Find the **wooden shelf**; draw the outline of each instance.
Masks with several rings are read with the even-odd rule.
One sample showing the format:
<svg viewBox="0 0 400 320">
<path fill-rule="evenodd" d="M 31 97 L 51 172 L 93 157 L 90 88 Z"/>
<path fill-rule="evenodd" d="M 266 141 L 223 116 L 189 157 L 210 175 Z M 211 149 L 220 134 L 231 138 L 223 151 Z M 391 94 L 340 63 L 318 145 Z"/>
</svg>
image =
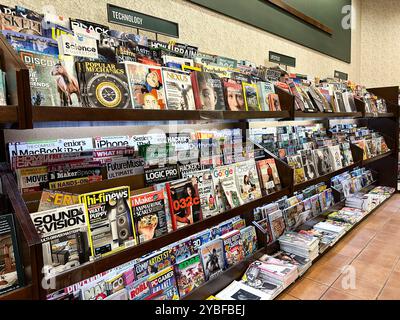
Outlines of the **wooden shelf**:
<svg viewBox="0 0 400 320">
<path fill-rule="evenodd" d="M 18 121 L 18 111 L 17 106 L 0 106 L 0 123 L 17 123 Z"/>
<path fill-rule="evenodd" d="M 258 111 L 189 111 L 165 110 L 145 110 L 123 109 L 110 109 L 70 107 L 44 107 L 33 107 L 33 122 L 58 122 L 81 121 L 87 121 L 91 122 L 100 121 L 161 121 L 184 120 L 235 120 L 262 119 L 266 118 L 277 119 L 290 118 L 289 111 L 270 112 Z"/>
<path fill-rule="evenodd" d="M 340 174 L 350 170 L 354 169 L 355 167 L 362 166 L 362 162 L 357 162 L 353 164 L 353 165 L 345 167 L 339 170 L 330 173 L 319 177 L 315 179 L 307 181 L 304 182 L 296 185 L 294 185 L 294 192 L 305 189 L 306 188 L 313 185 L 323 182 L 327 182 L 331 180 L 331 178 L 332 178 Z"/>
<path fill-rule="evenodd" d="M 369 159 L 365 160 L 362 161 L 362 165 L 365 166 L 367 165 L 383 159 L 390 156 L 394 154 L 394 151 L 390 151 L 385 153 Z"/>
<path fill-rule="evenodd" d="M 334 245 L 329 247 L 322 253 L 320 253 L 318 257 L 313 261 L 313 265 L 324 256 L 333 248 L 339 243 L 351 234 L 353 230 L 363 222 L 372 214 L 388 201 L 395 193 L 391 195 L 391 196 L 376 207 L 369 213 L 365 216 L 358 222 L 351 227 L 345 234 L 345 235 L 340 238 Z M 307 230 L 312 229 L 313 226 L 319 222 L 320 222 L 326 218 L 322 219 L 321 220 L 321 216 L 319 216 L 309 221 L 310 223 L 303 225 L 303 230 Z M 284 294 L 288 292 L 292 286 L 294 286 L 297 282 L 298 281 L 302 279 L 304 275 L 300 277 L 282 292 L 281 292 L 279 296 L 274 299 L 277 299 Z M 301 230 L 302 227 L 299 227 L 298 230 Z M 311 223 L 315 222 L 313 225 Z"/>
<path fill-rule="evenodd" d="M 264 204 L 275 201 L 284 196 L 290 194 L 290 189 L 286 188 L 276 193 L 264 197 L 234 209 L 178 230 L 153 240 L 134 247 L 129 248 L 106 257 L 98 259 L 63 273 L 54 277 L 55 286 L 51 291 L 56 291 L 106 271 L 140 257 L 153 251 L 161 248 L 199 232 L 205 230 L 231 218 L 241 215 L 252 214 L 254 209 Z"/>
<path fill-rule="evenodd" d="M 381 113 L 377 114 L 371 113 L 365 113 L 363 117 L 366 118 L 394 118 L 396 117 L 394 113 Z"/>
<path fill-rule="evenodd" d="M 295 115 L 295 119 L 321 119 L 350 118 L 350 119 L 357 118 L 361 118 L 362 116 L 362 112 L 346 113 L 324 113 L 320 112 L 314 113 L 309 113 L 298 111 L 296 111 L 294 117 Z"/>
<path fill-rule="evenodd" d="M 32 298 L 32 285 L 29 285 L 22 288 L 17 289 L 13 291 L 0 295 L 0 301 L 4 301 L 23 300 L 31 300 Z"/>
<path fill-rule="evenodd" d="M 223 272 L 217 277 L 205 283 L 198 288 L 193 291 L 181 300 L 206 300 L 210 295 L 218 293 L 234 281 L 242 277 L 245 272 L 250 264 L 255 261 L 262 257 L 266 252 L 266 248 L 261 248 L 254 254 L 237 264 L 229 268 Z"/>
</svg>

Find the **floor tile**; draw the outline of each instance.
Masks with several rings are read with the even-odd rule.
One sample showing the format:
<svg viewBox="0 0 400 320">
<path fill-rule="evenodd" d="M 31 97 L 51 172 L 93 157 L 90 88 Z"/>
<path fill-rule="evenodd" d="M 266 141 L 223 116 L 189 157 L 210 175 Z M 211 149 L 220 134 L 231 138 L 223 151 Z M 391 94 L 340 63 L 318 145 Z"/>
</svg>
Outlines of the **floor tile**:
<svg viewBox="0 0 400 320">
<path fill-rule="evenodd" d="M 400 289 L 395 287 L 385 286 L 378 297 L 378 300 L 400 300 Z"/>
<path fill-rule="evenodd" d="M 299 299 L 289 294 L 285 293 L 281 294 L 276 300 L 299 300 Z"/>
<path fill-rule="evenodd" d="M 322 297 L 320 300 L 359 300 L 359 298 L 346 293 L 340 290 L 334 289 L 335 288 L 330 288 Z"/>
<path fill-rule="evenodd" d="M 345 274 L 335 281 L 332 287 L 343 292 L 347 294 L 353 295 L 361 299 L 374 300 L 377 298 L 383 286 L 382 284 L 377 284 L 374 279 L 366 280 L 358 278 L 354 278 L 354 283 L 351 283 L 351 280 L 349 280 L 349 275 Z"/>
<path fill-rule="evenodd" d="M 352 262 L 353 258 L 345 255 L 338 254 L 332 251 L 331 251 L 324 255 L 318 262 L 318 264 L 333 268 L 339 268 L 339 269 L 345 266 L 350 264 Z"/>
<path fill-rule="evenodd" d="M 325 285 L 330 286 L 340 277 L 341 273 L 341 272 L 340 268 L 335 268 L 324 266 L 320 266 L 322 267 L 316 267 L 311 269 L 305 276 L 306 278 Z"/>
<path fill-rule="evenodd" d="M 357 260 L 355 260 L 350 266 L 355 268 L 356 276 L 358 278 L 370 281 L 371 279 L 378 284 L 384 285 L 388 279 L 392 271 L 392 268 L 389 268 L 384 265 L 378 264 L 379 260 L 377 263 L 373 263 Z"/>
<path fill-rule="evenodd" d="M 306 278 L 304 278 L 300 280 L 289 289 L 288 294 L 289 294 L 301 300 L 319 300 L 329 287 L 316 282 Z"/>
</svg>

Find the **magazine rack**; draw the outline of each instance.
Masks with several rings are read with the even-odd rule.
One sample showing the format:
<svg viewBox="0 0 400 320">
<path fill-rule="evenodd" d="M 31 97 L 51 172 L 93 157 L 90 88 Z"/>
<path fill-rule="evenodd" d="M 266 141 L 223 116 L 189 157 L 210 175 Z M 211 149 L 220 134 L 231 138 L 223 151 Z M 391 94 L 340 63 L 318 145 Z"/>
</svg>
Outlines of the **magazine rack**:
<svg viewBox="0 0 400 320">
<path fill-rule="evenodd" d="M 30 103 L 30 99 L 28 95 L 26 95 L 26 90 L 30 90 L 29 81 L 29 71 L 12 47 L 11 47 L 3 36 L 0 36 L 0 67 L 6 74 L 7 101 L 9 105 L 5 106 L 0 106 L 0 124 L 11 124 L 20 129 L 31 127 L 26 120 L 29 118 L 30 110 L 25 107 Z"/>
<path fill-rule="evenodd" d="M 388 186 L 396 186 L 396 177 L 389 172 L 397 172 L 397 162 L 399 146 L 398 138 L 389 143 L 392 151 L 374 158 L 366 160 L 362 159 L 363 151 L 355 145 L 351 146 L 354 161 L 353 165 L 299 185 L 294 185 L 293 170 L 287 164 L 259 146 L 261 158 L 274 158 L 281 178 L 282 189 L 277 192 L 197 223 L 135 247 L 130 248 L 70 270 L 53 278 L 54 285 L 49 291 L 42 287 L 42 276 L 43 263 L 41 242 L 28 214 L 37 211 L 40 199 L 40 192 L 21 196 L 13 175 L 6 166 L 0 166 L 0 171 L 3 187 L 9 200 L 0 199 L 0 210 L 10 209 L 15 215 L 25 270 L 26 286 L 3 296 L 0 299 L 45 299 L 47 294 L 79 282 L 148 253 L 218 224 L 230 218 L 240 215 L 246 220 L 247 225 L 251 225 L 254 219 L 253 214 L 254 209 L 317 183 L 326 181 L 327 185 L 332 177 L 357 166 L 367 166 L 380 173 L 379 183 Z M 248 119 L 270 119 L 289 120 L 312 119 L 320 120 L 364 118 L 368 126 L 379 130 L 387 137 L 399 137 L 398 107 L 397 103 L 398 87 L 378 88 L 369 90 L 388 101 L 388 113 L 375 116 L 366 113 L 363 101 L 357 101 L 357 113 L 306 113 L 295 111 L 294 96 L 277 87 L 276 91 L 281 101 L 282 111 L 275 112 L 253 111 L 244 112 L 216 111 L 178 111 L 164 110 L 160 111 L 138 110 L 109 110 L 85 108 L 45 107 L 33 107 L 30 96 L 29 71 L 4 37 L 0 35 L 0 67 L 7 72 L 7 89 L 9 106 L 0 106 L 0 124 L 12 126 L 19 129 L 32 129 L 36 123 L 85 121 L 90 122 L 140 121 L 207 121 L 212 120 L 237 122 L 242 129 L 244 140 L 249 124 Z M 258 231 L 259 251 L 244 261 L 227 270 L 217 278 L 206 283 L 186 297 L 186 299 L 205 299 L 211 294 L 215 294 L 231 282 L 240 278 L 250 263 L 266 253 L 274 253 L 279 247 L 277 243 L 268 244 L 264 235 Z M 65 191 L 80 194 L 128 184 L 135 193 L 145 188 L 143 175 L 104 181 L 92 184 L 62 189 Z"/>
<path fill-rule="evenodd" d="M 14 218 L 19 247 L 19 251 L 22 263 L 24 267 L 25 284 L 20 288 L 0 296 L 0 300 L 23 300 L 38 299 L 39 295 L 40 269 L 38 269 L 38 264 L 37 257 L 42 255 L 40 239 L 29 216 L 24 202 L 19 196 L 18 188 L 12 175 L 7 169 L 6 164 L 0 164 L 0 174 L 4 195 L 3 200 L 2 213 L 10 213 L 14 214 Z"/>
</svg>

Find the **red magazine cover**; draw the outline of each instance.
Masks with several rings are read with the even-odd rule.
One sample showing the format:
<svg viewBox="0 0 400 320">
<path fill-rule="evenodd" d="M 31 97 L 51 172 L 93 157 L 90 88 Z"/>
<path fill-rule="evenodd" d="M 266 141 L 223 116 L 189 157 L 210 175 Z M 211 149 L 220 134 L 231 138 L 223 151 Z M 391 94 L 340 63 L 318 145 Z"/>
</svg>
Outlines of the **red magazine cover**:
<svg viewBox="0 0 400 320">
<path fill-rule="evenodd" d="M 202 214 L 200 200 L 197 185 L 195 184 L 193 179 L 185 179 L 169 183 L 166 186 L 169 200 L 173 229 L 177 230 L 183 227 L 193 224 L 202 220 Z"/>
</svg>

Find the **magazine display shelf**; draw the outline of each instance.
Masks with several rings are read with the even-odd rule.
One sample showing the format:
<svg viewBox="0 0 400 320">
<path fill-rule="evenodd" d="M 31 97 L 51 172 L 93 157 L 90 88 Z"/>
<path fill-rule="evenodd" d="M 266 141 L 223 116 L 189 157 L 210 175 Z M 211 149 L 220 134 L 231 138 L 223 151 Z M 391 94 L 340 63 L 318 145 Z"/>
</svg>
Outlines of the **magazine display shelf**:
<svg viewBox="0 0 400 320">
<path fill-rule="evenodd" d="M 259 245 L 264 247 L 253 255 L 236 265 L 226 270 L 218 277 L 207 282 L 186 296 L 183 300 L 206 300 L 211 295 L 215 295 L 226 287 L 235 280 L 240 281 L 250 264 L 258 259 L 265 254 L 273 254 L 279 251 L 279 242 L 273 242 L 267 245 L 263 244 L 261 239 L 259 239 Z M 316 224 L 324 220 L 326 215 L 335 210 L 341 209 L 344 205 L 344 201 L 340 201 L 320 215 L 308 221 L 297 228 L 297 230 L 309 230 Z M 351 233 L 351 231 L 366 219 L 371 214 L 383 205 L 389 198 L 379 205 L 361 220 L 357 223 L 334 245 L 329 247 L 316 258 L 313 262 L 313 265 L 342 240 Z M 367 191 L 372 189 L 376 185 L 373 183 L 361 190 L 362 191 Z M 278 297 L 286 292 L 293 284 L 285 289 Z M 295 283 L 305 275 L 303 275 L 297 279 Z"/>
<path fill-rule="evenodd" d="M 0 300 L 21 300 L 38 299 L 40 276 L 41 268 L 38 268 L 38 256 L 42 256 L 42 248 L 40 239 L 29 216 L 24 202 L 19 195 L 18 189 L 13 176 L 7 169 L 6 164 L 0 164 L 0 175 L 4 193 L 6 198 L 8 199 L 8 214 L 13 212 L 19 247 L 19 251 L 24 270 L 25 286 L 0 296 Z"/>
<path fill-rule="evenodd" d="M 64 288 L 108 270 L 215 225 L 240 214 L 250 226 L 254 220 L 253 209 L 292 194 L 296 191 L 320 182 L 328 182 L 334 176 L 357 166 L 368 166 L 381 173 L 380 183 L 391 186 L 396 183 L 391 175 L 392 162 L 396 162 L 393 156 L 398 154 L 398 138 L 392 151 L 369 160 L 362 161 L 362 150 L 352 145 L 352 151 L 355 164 L 311 181 L 295 186 L 293 180 L 293 168 L 263 149 L 263 157 L 274 158 L 282 181 L 282 190 L 249 203 L 140 245 L 120 251 L 114 254 L 91 262 L 58 275 L 52 279 L 54 284 L 50 291 L 42 288 L 43 268 L 42 245 L 29 215 L 38 209 L 41 193 L 34 193 L 21 196 L 12 173 L 5 166 L 0 166 L 4 188 L 10 200 L 12 209 L 16 218 L 17 231 L 20 236 L 20 249 L 26 275 L 26 286 L 22 288 L 1 296 L 0 299 L 45 299 L 48 293 Z M 338 119 L 368 118 L 362 101 L 357 102 L 357 113 L 305 113 L 295 111 L 295 101 L 294 96 L 276 87 L 283 111 L 276 112 L 248 111 L 241 112 L 221 111 L 128 110 L 108 110 L 91 108 L 41 107 L 33 107 L 30 96 L 29 71 L 4 37 L 0 35 L 0 48 L 1 68 L 7 72 L 7 87 L 9 106 L 0 107 L 0 123 L 9 124 L 16 124 L 15 129 L 32 129 L 35 123 L 44 122 L 71 122 L 86 121 L 90 122 L 105 121 L 195 121 L 224 120 L 237 121 L 244 131 L 248 128 L 248 119 L 277 119 L 281 120 L 316 119 Z M 184 299 L 203 299 L 221 290 L 232 281 L 241 277 L 250 263 L 259 258 L 262 254 L 276 251 L 279 247 L 277 242 L 266 245 L 265 239 L 258 232 L 259 250 L 251 257 L 227 270 L 218 277 L 208 282 L 189 295 Z M 390 137 L 399 135 L 398 110 L 392 101 L 393 88 L 380 88 L 369 90 L 390 102 L 387 113 L 366 120 L 368 124 Z M 133 193 L 143 191 L 145 187 L 143 175 L 104 181 L 86 185 L 62 189 L 63 191 L 81 194 L 124 185 L 130 186 Z M 393 123 L 397 125 L 395 130 Z"/>
<path fill-rule="evenodd" d="M 26 90 L 30 90 L 29 81 L 29 70 L 18 56 L 12 47 L 8 43 L 6 39 L 1 34 L 0 39 L 0 67 L 6 74 L 7 101 L 8 105 L 6 106 L 0 106 L 0 124 L 10 124 L 20 129 L 28 128 L 27 118 L 29 117 L 30 111 L 26 109 L 27 103 L 30 103 L 30 99 L 26 94 Z"/>
</svg>

